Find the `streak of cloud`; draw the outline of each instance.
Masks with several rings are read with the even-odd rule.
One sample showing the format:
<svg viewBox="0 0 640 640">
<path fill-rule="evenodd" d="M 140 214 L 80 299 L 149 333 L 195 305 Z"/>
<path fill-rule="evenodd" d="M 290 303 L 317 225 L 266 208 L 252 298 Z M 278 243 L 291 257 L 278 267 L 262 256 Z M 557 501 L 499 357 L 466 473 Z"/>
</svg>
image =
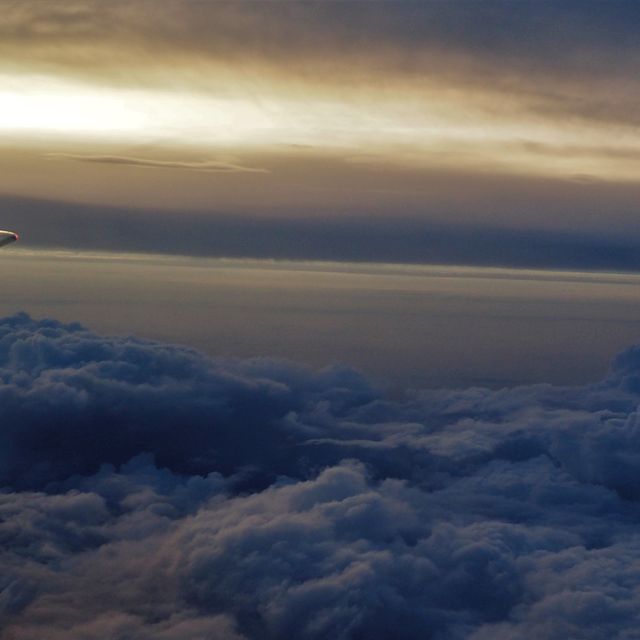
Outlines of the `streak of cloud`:
<svg viewBox="0 0 640 640">
<path fill-rule="evenodd" d="M 220 173 L 267 173 L 268 171 L 263 168 L 247 167 L 237 163 L 219 160 L 186 161 L 174 160 L 168 160 L 111 155 L 86 155 L 54 153 L 44 155 L 48 158 L 56 158 L 84 162 L 102 164 L 129 165 L 138 167 L 168 169 L 179 169 Z"/>
</svg>

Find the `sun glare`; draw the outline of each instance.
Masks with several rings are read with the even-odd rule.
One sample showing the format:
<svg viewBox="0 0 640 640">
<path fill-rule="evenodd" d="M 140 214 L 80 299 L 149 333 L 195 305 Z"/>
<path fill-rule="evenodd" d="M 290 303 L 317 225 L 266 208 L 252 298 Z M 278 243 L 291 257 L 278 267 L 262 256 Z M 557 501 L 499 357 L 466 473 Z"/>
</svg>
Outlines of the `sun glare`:
<svg viewBox="0 0 640 640">
<path fill-rule="evenodd" d="M 145 114 L 124 97 L 113 91 L 106 92 L 86 89 L 48 80 L 20 78 L 21 80 L 0 78 L 0 129 L 17 133 L 94 134 L 135 131 L 145 124 Z"/>
<path fill-rule="evenodd" d="M 274 140 L 273 132 L 278 129 L 277 117 L 263 106 L 244 100 L 144 90 L 105 89 L 44 78 L 0 76 L 0 130 L 27 137 L 42 134 L 116 138 L 134 141 L 178 139 L 183 142 L 199 144 L 242 145 Z"/>
<path fill-rule="evenodd" d="M 463 106 L 447 102 L 448 97 L 435 95 L 426 103 L 418 94 L 405 96 L 401 103 L 389 98 L 375 102 L 355 92 L 345 101 L 331 95 L 312 95 L 303 101 L 293 98 L 284 91 L 263 92 L 259 97 L 244 94 L 219 96 L 210 94 L 94 86 L 43 76 L 5 76 L 0 76 L 0 131 L 22 137 L 63 136 L 135 143 L 175 143 L 236 151 L 245 148 L 280 149 L 287 145 L 301 145 L 318 150 L 327 149 L 349 154 L 352 159 L 384 157 L 385 163 L 415 166 L 480 166 L 490 170 L 500 166 L 512 172 L 571 175 L 581 174 L 620 179 L 636 179 L 638 166 L 627 156 L 637 143 L 637 138 L 615 144 L 622 156 L 597 151 L 612 147 L 610 129 L 588 130 L 581 126 L 557 127 L 553 122 L 540 120 L 523 123 L 494 117 L 473 104 Z"/>
</svg>

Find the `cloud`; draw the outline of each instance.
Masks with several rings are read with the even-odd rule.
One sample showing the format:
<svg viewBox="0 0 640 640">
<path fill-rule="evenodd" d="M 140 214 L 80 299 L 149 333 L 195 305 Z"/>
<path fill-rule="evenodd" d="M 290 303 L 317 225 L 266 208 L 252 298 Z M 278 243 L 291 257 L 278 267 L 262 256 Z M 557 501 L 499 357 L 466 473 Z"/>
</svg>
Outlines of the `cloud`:
<svg viewBox="0 0 640 640">
<path fill-rule="evenodd" d="M 637 147 L 638 101 L 640 90 L 635 72 L 639 57 L 634 26 L 640 17 L 635 3 L 617 2 L 615 11 L 602 9 L 602 3 L 520 2 L 517 12 L 509 2 L 299 2 L 269 3 L 195 2 L 62 0 L 54 6 L 28 0 L 7 7 L 0 30 L 0 77 L 9 107 L 5 120 L 22 144 L 38 142 L 50 148 L 68 131 L 92 131 L 97 123 L 111 124 L 115 130 L 96 129 L 97 138 L 117 130 L 129 146 L 153 140 L 213 149 L 232 146 L 275 153 L 290 144 L 311 144 L 316 165 L 323 162 L 323 150 L 386 157 L 386 165 L 409 173 L 453 166 L 479 175 L 590 176 L 607 181 L 636 183 L 638 170 L 630 156 Z M 262 171 L 232 163 L 201 163 L 85 155 L 85 161 L 217 171 Z M 289 203 L 301 181 L 297 172 L 286 186 Z M 61 117 L 87 102 L 78 118 Z M 307 179 L 320 179 L 317 165 Z M 367 189 L 379 181 L 368 176 Z M 94 142 L 84 138 L 89 153 Z"/>
<path fill-rule="evenodd" d="M 246 167 L 238 163 L 218 160 L 189 161 L 163 160 L 111 155 L 85 155 L 54 153 L 49 153 L 44 157 L 65 159 L 83 162 L 103 164 L 129 165 L 143 167 L 154 168 L 177 169 L 224 173 L 266 173 L 267 169 Z"/>
<path fill-rule="evenodd" d="M 638 403 L 640 399 L 640 347 L 633 347 L 617 357 L 606 379 L 580 388 L 537 385 L 498 390 L 472 389 L 412 391 L 396 401 L 386 398 L 357 373 L 341 367 L 315 371 L 280 360 L 214 360 L 186 348 L 140 340 L 97 336 L 80 325 L 33 319 L 21 314 L 0 320 L 0 467 L 4 489 L 0 494 L 0 638 L 10 640 L 47 636 L 54 639 L 119 638 L 374 638 L 492 639 L 633 638 L 639 623 L 640 535 L 637 529 L 640 507 Z"/>
<path fill-rule="evenodd" d="M 1 49 L 6 68 L 35 72 L 56 70 L 62 74 L 132 86 L 214 87 L 226 94 L 232 84 L 247 86 L 254 96 L 270 77 L 293 79 L 292 93 L 296 93 L 296 83 L 336 86 L 338 96 L 362 86 L 377 87 L 404 81 L 404 96 L 409 88 L 425 88 L 421 101 L 456 87 L 464 92 L 463 101 L 470 101 L 469 87 L 474 87 L 473 100 L 481 93 L 491 95 L 490 108 L 506 115 L 514 106 L 537 115 L 636 124 L 638 46 L 634 27 L 640 15 L 635 2 L 618 0 L 613 11 L 600 2 L 539 2 L 523 0 L 515 12 L 511 3 L 498 0 L 488 3 L 462 1 L 454 3 L 404 1 L 369 3 L 321 2 L 254 3 L 214 2 L 172 2 L 168 0 L 115 0 L 107 4 L 93 0 L 61 0 L 54 6 L 34 0 L 4 6 Z"/>
<path fill-rule="evenodd" d="M 466 0 L 451 5 L 434 2 L 415 3 L 410 0 L 361 5 L 341 2 L 290 2 L 285 4 L 252 6 L 226 1 L 211 3 L 196 2 L 176 3 L 169 0 L 138 0 L 134 3 L 117 0 L 105 5 L 97 0 L 62 0 L 54 6 L 33 0 L 5 7 L 2 35 L 9 40 L 30 37 L 39 45 L 64 37 L 70 45 L 93 38 L 131 47 L 133 36 L 141 36 L 138 53 L 149 43 L 201 55 L 248 58 L 261 54 L 270 62 L 284 60 L 292 54 L 314 60 L 327 55 L 361 55 L 363 45 L 374 39 L 380 50 L 393 56 L 392 63 L 399 64 L 401 54 L 411 47 L 415 56 L 425 51 L 474 56 L 505 64 L 552 67 L 559 55 L 573 70 L 586 64 L 607 66 L 611 60 L 571 60 L 576 52 L 596 49 L 622 60 L 636 53 L 633 23 L 638 16 L 638 7 L 633 1 L 617 0 L 616 11 L 609 11 L 596 1 L 549 2 L 542 6 L 534 0 L 522 0 L 516 13 L 509 1 L 495 0 L 486 6 Z M 112 28 L 108 32 L 99 28 L 104 21 Z M 544 27 L 556 26 L 555 32 Z M 615 49 L 625 44 L 625 51 Z M 413 62 L 424 62 L 419 56 Z M 368 56 L 377 56 L 373 49 Z"/>
<path fill-rule="evenodd" d="M 235 210 L 216 200 L 206 212 L 182 209 L 136 209 L 85 204 L 67 201 L 0 196 L 4 227 L 18 230 L 23 240 L 33 247 L 160 253 L 196 256 L 308 260 L 556 268 L 601 271 L 637 271 L 640 267 L 637 225 L 633 226 L 635 212 L 629 205 L 633 196 L 640 197 L 640 190 L 630 191 L 618 206 L 629 213 L 610 220 L 606 230 L 596 215 L 596 205 L 605 206 L 606 194 L 599 195 L 591 189 L 584 197 L 570 204 L 582 213 L 592 214 L 597 223 L 591 228 L 581 227 L 580 231 L 539 230 L 502 225 L 485 225 L 465 221 L 472 211 L 478 212 L 478 207 L 466 202 L 457 213 L 463 221 L 444 223 L 434 218 L 443 199 L 424 203 L 423 217 L 396 209 L 393 214 L 369 214 L 365 220 L 358 210 L 333 217 L 325 208 L 319 208 L 315 216 L 257 213 L 249 204 Z M 560 203 L 566 203 L 567 192 L 553 191 L 553 185 L 542 183 L 549 190 L 546 214 L 565 225 L 579 223 L 571 214 L 560 210 Z M 527 188 L 515 199 L 493 191 L 483 194 L 483 198 L 504 196 L 506 203 L 524 202 L 529 192 Z M 526 216 L 536 212 L 528 200 Z M 179 229 L 179 234 L 167 234 L 166 229 Z M 591 197 L 591 209 L 587 208 L 587 194 Z M 554 206 L 549 194 L 558 196 Z M 504 217 L 510 212 L 503 204 Z"/>
</svg>

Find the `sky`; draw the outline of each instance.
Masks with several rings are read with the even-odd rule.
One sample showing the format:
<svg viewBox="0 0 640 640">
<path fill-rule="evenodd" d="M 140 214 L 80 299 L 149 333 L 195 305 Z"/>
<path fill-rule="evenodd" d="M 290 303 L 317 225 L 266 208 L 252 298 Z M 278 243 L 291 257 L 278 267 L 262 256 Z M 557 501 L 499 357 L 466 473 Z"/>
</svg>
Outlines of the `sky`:
<svg viewBox="0 0 640 640">
<path fill-rule="evenodd" d="M 620 0 L 225 1 L 183 0 L 0 0 L 0 227 L 20 234 L 20 241 L 0 250 L 0 640 L 603 640 L 633 640 L 640 625 L 640 429 L 640 230 L 636 221 L 640 190 L 639 3 Z"/>
<path fill-rule="evenodd" d="M 3 0 L 0 54 L 0 209 L 12 224 L 17 215 L 39 245 L 72 247 L 80 235 L 84 248 L 110 248 L 125 236 L 131 250 L 167 252 L 167 242 L 153 237 L 153 227 L 178 228 L 189 242 L 179 243 L 173 252 L 224 256 L 396 261 L 407 243 L 412 244 L 405 261 L 496 265 L 636 269 L 638 260 L 615 255 L 632 253 L 638 234 L 635 215 L 639 195 L 637 40 L 638 5 L 634 2 L 469 1 L 443 2 L 209 2 L 190 0 L 15 2 Z M 548 249 L 521 257 L 531 243 Z M 59 225 L 69 227 L 70 239 L 60 238 Z M 451 237 L 465 238 L 460 248 Z"/>
<path fill-rule="evenodd" d="M 640 275 L 517 269 L 361 263 L 188 258 L 146 254 L 36 250 L 20 248 L 21 241 L 0 253 L 0 268 L 4 279 L 0 318 L 22 310 L 37 318 L 48 317 L 67 322 L 79 322 L 104 335 L 135 336 L 188 346 L 214 357 L 280 358 L 321 368 L 338 364 L 358 369 L 376 386 L 392 394 L 402 393 L 408 388 L 481 386 L 493 388 L 543 382 L 568 385 L 595 382 L 607 373 L 612 356 L 637 340 L 640 329 Z"/>
</svg>

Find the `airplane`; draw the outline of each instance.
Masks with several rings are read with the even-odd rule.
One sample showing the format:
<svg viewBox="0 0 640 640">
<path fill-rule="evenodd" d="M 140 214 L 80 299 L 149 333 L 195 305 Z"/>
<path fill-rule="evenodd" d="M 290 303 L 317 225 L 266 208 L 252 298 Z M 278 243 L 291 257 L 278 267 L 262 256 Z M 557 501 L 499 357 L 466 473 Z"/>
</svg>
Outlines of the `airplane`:
<svg viewBox="0 0 640 640">
<path fill-rule="evenodd" d="M 0 230 L 0 247 L 1 247 L 14 242 L 18 240 L 19 238 L 18 234 L 13 232 L 9 231 Z"/>
</svg>

